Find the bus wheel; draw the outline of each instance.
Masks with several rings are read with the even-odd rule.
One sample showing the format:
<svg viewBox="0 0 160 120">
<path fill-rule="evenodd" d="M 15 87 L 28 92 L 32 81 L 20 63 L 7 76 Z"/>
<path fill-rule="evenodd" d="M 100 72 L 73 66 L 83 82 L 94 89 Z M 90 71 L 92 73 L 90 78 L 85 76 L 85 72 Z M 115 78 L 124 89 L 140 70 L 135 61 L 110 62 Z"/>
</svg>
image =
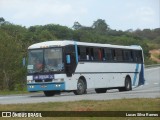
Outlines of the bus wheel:
<svg viewBox="0 0 160 120">
<path fill-rule="evenodd" d="M 50 96 L 54 96 L 55 94 L 55 92 L 53 91 L 44 91 L 45 96 L 50 97 Z"/>
<path fill-rule="evenodd" d="M 119 92 L 128 91 L 132 90 L 132 86 L 130 77 L 127 76 L 125 80 L 125 86 L 120 88 L 119 87 Z"/>
<path fill-rule="evenodd" d="M 95 89 L 96 93 L 106 93 L 107 89 L 103 88 L 98 88 L 100 89 Z"/>
<path fill-rule="evenodd" d="M 124 89 L 125 91 L 129 91 L 132 90 L 132 86 L 131 82 L 130 77 L 126 77 L 125 81 L 125 85 Z"/>
<path fill-rule="evenodd" d="M 77 90 L 73 91 L 75 95 L 79 95 L 86 94 L 86 86 L 83 80 L 81 79 L 79 79 L 77 85 Z"/>
</svg>

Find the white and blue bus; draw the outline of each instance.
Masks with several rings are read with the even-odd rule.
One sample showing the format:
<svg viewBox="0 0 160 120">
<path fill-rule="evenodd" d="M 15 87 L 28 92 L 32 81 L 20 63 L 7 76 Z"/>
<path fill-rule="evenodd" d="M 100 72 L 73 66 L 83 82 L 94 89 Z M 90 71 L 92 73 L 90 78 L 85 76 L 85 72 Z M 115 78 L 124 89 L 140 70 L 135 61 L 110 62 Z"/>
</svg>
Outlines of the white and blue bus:
<svg viewBox="0 0 160 120">
<path fill-rule="evenodd" d="M 27 83 L 27 87 L 28 91 L 32 92 L 39 91 L 43 91 L 46 96 L 52 96 L 63 91 L 69 91 L 67 92 L 73 91 L 77 95 L 86 94 L 87 89 L 94 88 L 97 93 L 105 93 L 109 89 L 119 89 L 119 91 L 127 91 L 132 90 L 132 88 L 144 84 L 144 66 L 143 51 L 141 47 L 136 45 L 128 46 L 106 44 L 92 43 L 80 42 L 65 40 L 63 41 L 51 41 L 43 42 L 31 45 L 28 49 L 28 63 L 27 70 L 28 68 Z"/>
</svg>

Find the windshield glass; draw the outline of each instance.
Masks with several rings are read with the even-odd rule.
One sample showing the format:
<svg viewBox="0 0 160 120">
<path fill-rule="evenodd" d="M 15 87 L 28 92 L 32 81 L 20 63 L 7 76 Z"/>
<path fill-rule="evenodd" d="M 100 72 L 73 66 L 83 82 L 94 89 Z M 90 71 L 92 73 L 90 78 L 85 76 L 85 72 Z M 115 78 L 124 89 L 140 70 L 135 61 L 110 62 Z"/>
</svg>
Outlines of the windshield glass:
<svg viewBox="0 0 160 120">
<path fill-rule="evenodd" d="M 29 51 L 29 54 L 28 67 L 27 66 L 28 70 L 29 73 L 42 72 L 43 66 L 43 50 L 42 49 L 40 50 L 33 50 Z"/>
<path fill-rule="evenodd" d="M 62 62 L 62 48 L 54 48 L 50 49 L 45 49 L 44 54 L 44 61 L 45 65 L 44 66 L 44 72 L 57 71 L 62 71 L 64 66 Z"/>
<path fill-rule="evenodd" d="M 28 67 L 28 73 L 46 72 L 63 71 L 64 69 L 64 65 L 62 61 L 62 48 L 49 48 L 51 49 L 47 49 L 31 50 L 29 52 L 29 56 L 28 65 L 27 69 Z"/>
</svg>

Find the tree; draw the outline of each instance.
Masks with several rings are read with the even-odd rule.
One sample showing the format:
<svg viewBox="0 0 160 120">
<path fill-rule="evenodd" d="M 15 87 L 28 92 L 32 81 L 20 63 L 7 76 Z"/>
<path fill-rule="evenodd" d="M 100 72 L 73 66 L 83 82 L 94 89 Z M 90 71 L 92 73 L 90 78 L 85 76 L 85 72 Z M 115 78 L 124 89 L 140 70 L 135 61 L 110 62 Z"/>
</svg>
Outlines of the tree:
<svg viewBox="0 0 160 120">
<path fill-rule="evenodd" d="M 78 22 L 74 22 L 74 24 L 72 28 L 75 30 L 78 30 L 82 28 L 82 25 Z"/>
<path fill-rule="evenodd" d="M 6 20 L 2 17 L 0 17 L 0 23 L 4 23 L 5 21 Z"/>
<path fill-rule="evenodd" d="M 15 37 L 11 36 L 4 31 L 0 30 L 0 52 L 1 50 L 0 58 L 0 62 L 1 66 L 0 71 L 0 89 L 7 90 L 12 90 L 14 89 L 16 84 L 18 83 L 19 84 L 25 82 L 22 79 L 22 78 L 25 74 L 25 71 L 23 69 L 22 64 L 21 60 L 22 61 L 21 47 L 18 42 L 17 42 Z"/>
<path fill-rule="evenodd" d="M 96 22 L 95 20 L 92 26 L 93 30 L 94 29 L 99 33 L 106 33 L 109 29 L 109 27 L 105 21 L 106 20 L 98 19 Z"/>
</svg>

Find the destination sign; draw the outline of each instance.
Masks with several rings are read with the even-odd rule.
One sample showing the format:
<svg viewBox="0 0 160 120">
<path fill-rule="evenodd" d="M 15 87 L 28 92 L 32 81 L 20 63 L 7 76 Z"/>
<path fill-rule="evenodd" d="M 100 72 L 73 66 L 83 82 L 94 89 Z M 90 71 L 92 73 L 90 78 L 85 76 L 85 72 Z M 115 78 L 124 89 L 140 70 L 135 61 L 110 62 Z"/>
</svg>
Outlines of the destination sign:
<svg viewBox="0 0 160 120">
<path fill-rule="evenodd" d="M 50 79 L 54 79 L 54 75 L 34 75 L 33 78 L 35 80 L 41 80 Z"/>
</svg>

